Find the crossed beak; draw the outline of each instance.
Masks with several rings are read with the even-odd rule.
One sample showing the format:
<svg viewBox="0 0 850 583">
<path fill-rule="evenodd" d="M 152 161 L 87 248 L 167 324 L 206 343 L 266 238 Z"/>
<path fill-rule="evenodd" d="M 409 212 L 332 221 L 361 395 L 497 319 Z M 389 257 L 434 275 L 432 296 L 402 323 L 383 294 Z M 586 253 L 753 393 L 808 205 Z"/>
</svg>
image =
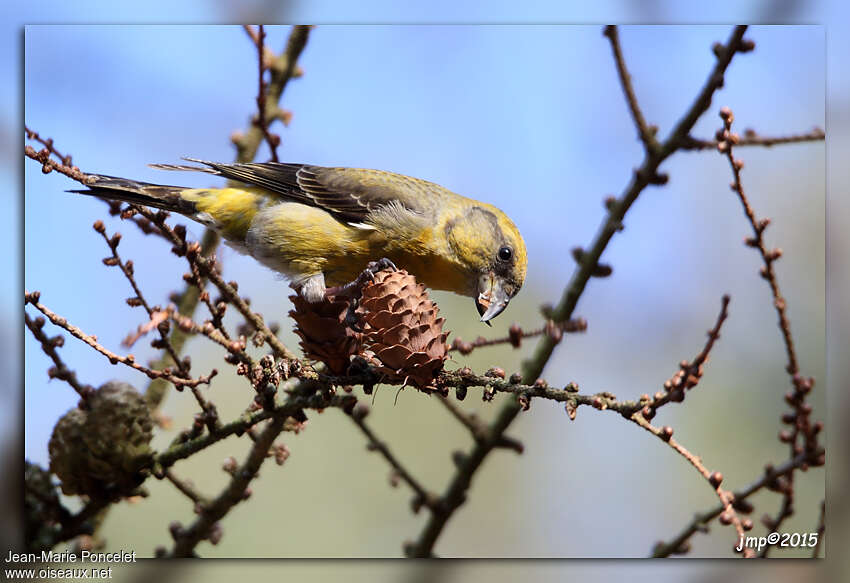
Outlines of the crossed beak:
<svg viewBox="0 0 850 583">
<path fill-rule="evenodd" d="M 481 316 L 481 321 L 486 323 L 490 326 L 490 321 L 501 313 L 507 306 L 510 300 L 510 297 L 503 288 L 503 284 L 500 278 L 496 277 L 494 273 L 490 272 L 479 278 L 479 294 L 475 300 L 476 306 L 478 311 Z"/>
</svg>

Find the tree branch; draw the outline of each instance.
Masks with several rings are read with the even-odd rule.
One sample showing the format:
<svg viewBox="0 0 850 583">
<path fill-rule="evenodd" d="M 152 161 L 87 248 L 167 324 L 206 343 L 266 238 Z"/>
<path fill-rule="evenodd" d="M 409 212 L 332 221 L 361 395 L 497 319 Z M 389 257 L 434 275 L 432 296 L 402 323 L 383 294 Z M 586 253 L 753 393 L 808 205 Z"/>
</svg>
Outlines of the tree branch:
<svg viewBox="0 0 850 583">
<path fill-rule="evenodd" d="M 269 148 L 273 162 L 279 162 L 277 152 L 277 148 L 280 142 L 280 136 L 271 133 L 269 129 L 269 120 L 267 117 L 267 86 L 264 78 L 267 68 L 265 62 L 266 57 L 264 47 L 265 34 L 263 25 L 258 25 L 258 29 L 256 33 L 252 34 L 253 30 L 250 26 L 246 26 L 247 31 L 256 44 L 258 55 L 258 92 L 256 100 L 258 111 L 256 122 L 256 126 L 260 128 L 264 138 Z"/>
<path fill-rule="evenodd" d="M 642 191 L 651 184 L 657 185 L 666 183 L 667 177 L 657 174 L 660 164 L 680 148 L 696 122 L 709 106 L 714 92 L 723 84 L 723 76 L 736 52 L 750 50 L 755 46 L 750 42 L 742 42 L 747 26 L 739 26 L 734 29 L 727 43 L 716 50 L 717 62 L 694 102 L 677 124 L 672 133 L 657 150 L 646 150 L 643 164 L 634 174 L 630 183 L 619 200 L 614 200 L 608 205 L 608 214 L 595 238 L 590 250 L 581 253 L 578 268 L 565 289 L 559 304 L 552 310 L 551 318 L 555 323 L 564 322 L 570 319 L 589 279 L 599 272 L 599 260 L 611 237 L 623 228 L 623 220 L 627 212 Z M 424 557 L 432 555 L 434 544 L 451 516 L 463 502 L 473 475 L 520 411 L 520 405 L 515 401 L 506 402 L 491 425 L 491 436 L 475 445 L 455 474 L 442 497 L 447 509 L 445 513 L 431 516 L 416 542 L 407 545 L 405 551 L 408 556 Z M 550 336 L 542 336 L 533 355 L 522 364 L 522 380 L 532 382 L 539 377 L 558 343 Z"/>
<path fill-rule="evenodd" d="M 236 504 L 245 499 L 245 492 L 250 482 L 255 478 L 260 467 L 265 460 L 274 441 L 283 429 L 285 417 L 275 417 L 270 420 L 253 445 L 244 463 L 238 468 L 229 484 L 216 499 L 207 504 L 200 504 L 200 514 L 193 524 L 185 529 L 174 524 L 171 530 L 176 541 L 171 555 L 175 557 L 188 557 L 194 555 L 194 549 L 200 541 L 210 537 L 211 532 L 218 521 L 226 515 Z M 214 544 L 218 540 L 213 539 Z"/>
<path fill-rule="evenodd" d="M 609 39 L 621 85 L 640 138 L 644 145 L 645 151 L 653 153 L 657 151 L 659 145 L 656 139 L 657 127 L 648 125 L 638 103 L 620 46 L 618 28 L 610 25 L 604 28 L 603 34 Z"/>
<path fill-rule="evenodd" d="M 378 438 L 365 422 L 365 411 L 360 407 L 366 407 L 365 403 L 361 404 L 353 409 L 350 416 L 359 429 L 363 432 L 369 441 L 370 449 L 377 451 L 384 457 L 393 469 L 394 473 L 410 487 L 417 494 L 412 503 L 413 512 L 417 512 L 423 505 L 433 511 L 439 511 L 438 498 L 419 483 L 401 463 L 391 451 L 386 443 Z"/>
<path fill-rule="evenodd" d="M 45 322 L 44 318 L 39 317 L 34 319 L 30 318 L 28 313 L 24 310 L 24 317 L 25 323 L 41 346 L 44 351 L 56 365 L 48 370 L 48 377 L 63 380 L 69 384 L 84 401 L 94 392 L 94 387 L 82 383 L 77 379 L 76 372 L 68 368 L 60 357 L 56 348 L 64 345 L 64 338 L 60 336 L 50 338 L 44 333 L 43 328 Z"/>
<path fill-rule="evenodd" d="M 267 419 L 274 417 L 285 419 L 298 416 L 303 409 L 315 409 L 319 410 L 331 407 L 339 407 L 346 411 L 352 409 L 357 401 L 355 396 L 347 394 L 330 396 L 322 393 L 316 393 L 308 395 L 293 394 L 284 402 L 276 405 L 271 409 L 264 409 L 245 413 L 237 419 L 231 422 L 220 426 L 213 432 L 209 432 L 194 438 L 174 443 L 154 458 L 154 474 L 161 474 L 164 470 L 180 460 L 188 457 L 231 435 L 241 435 L 257 424 Z"/>
<path fill-rule="evenodd" d="M 190 480 L 184 480 L 177 477 L 171 469 L 166 469 L 163 476 L 176 487 L 175 488 L 187 497 L 196 505 L 203 505 L 207 503 L 206 498 L 196 490 Z"/>
<path fill-rule="evenodd" d="M 587 323 L 582 317 L 557 323 L 548 319 L 545 324 L 541 327 L 530 330 L 525 330 L 515 323 L 510 326 L 508 336 L 493 338 L 478 337 L 473 342 L 465 342 L 459 337 L 454 337 L 448 351 L 457 351 L 466 356 L 476 348 L 487 347 L 503 344 L 510 344 L 515 348 L 519 348 L 523 339 L 541 336 L 545 334 L 549 335 L 554 341 L 559 342 L 564 333 L 584 332 L 587 328 Z"/>
<path fill-rule="evenodd" d="M 734 115 L 730 109 L 725 107 L 720 110 L 723 126 L 716 136 L 719 142 L 716 149 L 728 159 L 734 180 L 730 187 L 737 194 L 754 235 L 744 240 L 745 244 L 758 250 L 763 263 L 760 274 L 770 287 L 788 362 L 785 368 L 790 378 L 793 390 L 785 395 L 785 400 L 793 411 L 782 416 L 783 422 L 792 425 L 791 431 L 784 430 L 779 433 L 779 440 L 788 444 L 791 459 L 803 451 L 811 452 L 818 448 L 818 435 L 822 427 L 820 423 L 812 424 L 810 418 L 812 407 L 805 400 L 814 385 L 814 377 L 805 378 L 799 374 L 798 360 L 787 315 L 787 303 L 781 293 L 773 264 L 783 255 L 780 248 L 768 250 L 764 240 L 764 233 L 771 219 L 758 220 L 745 194 L 740 173 L 744 166 L 742 160 L 735 158 L 733 148 L 741 139 L 731 131 Z M 766 527 L 772 531 L 778 530 L 784 520 L 793 514 L 794 491 L 793 487 L 794 473 L 791 471 L 782 487 L 783 500 L 777 516 L 773 518 L 767 517 L 764 521 Z M 760 555 L 766 558 L 772 545 L 767 545 Z M 803 442 L 802 446 L 798 443 L 801 437 Z"/>
<path fill-rule="evenodd" d="M 55 325 L 65 330 L 107 358 L 113 364 L 121 363 L 145 374 L 152 379 L 165 379 L 179 389 L 183 387 L 195 387 L 201 384 L 208 384 L 217 373 L 214 368 L 209 375 L 201 376 L 196 379 L 186 379 L 175 376 L 169 369 L 157 370 L 146 367 L 137 363 L 132 355 L 121 356 L 108 350 L 98 342 L 96 337 L 89 335 L 70 323 L 64 318 L 56 314 L 39 302 L 40 292 L 25 292 L 26 303 L 31 304 L 43 314 Z"/>
<path fill-rule="evenodd" d="M 752 512 L 752 506 L 745 500 L 752 495 L 766 487 L 775 487 L 778 479 L 789 474 L 798 468 L 816 461 L 817 457 L 823 454 L 823 450 L 811 453 L 803 453 L 775 468 L 771 465 L 767 466 L 763 475 L 749 485 L 732 493 L 733 505 L 741 511 Z M 673 554 L 681 554 L 686 553 L 690 550 L 689 540 L 696 532 L 705 531 L 709 522 L 721 514 L 725 508 L 725 504 L 719 504 L 710 510 L 696 514 L 691 522 L 677 535 L 668 542 L 659 541 L 653 549 L 651 556 L 655 558 L 667 557 Z"/>
<path fill-rule="evenodd" d="M 297 61 L 305 47 L 312 27 L 307 25 L 295 25 L 290 33 L 285 50 L 271 63 L 271 77 L 265 95 L 265 118 L 269 120 L 286 118 L 284 112 L 279 108 L 278 103 L 291 79 L 300 75 L 297 65 Z M 255 158 L 257 151 L 265 136 L 263 130 L 257 124 L 252 124 L 250 128 L 243 133 L 235 133 L 232 140 L 237 149 L 237 162 L 250 162 Z"/>
<path fill-rule="evenodd" d="M 692 454 L 689 450 L 672 438 L 673 430 L 668 426 L 660 428 L 653 426 L 640 414 L 634 414 L 631 419 L 636 423 L 666 443 L 689 462 L 709 483 L 713 488 L 719 499 L 724 513 L 721 518 L 724 522 L 733 524 L 739 539 L 744 538 L 744 531 L 752 528 L 752 522 L 748 520 L 746 528 L 733 508 L 733 495 L 721 487 L 723 477 L 720 472 L 710 472 L 701 461 L 699 457 Z M 744 558 L 755 558 L 755 552 L 750 548 L 746 548 L 743 552 Z"/>
<path fill-rule="evenodd" d="M 279 112 L 279 103 L 288 82 L 295 75 L 297 68 L 297 61 L 307 41 L 310 27 L 295 26 L 290 34 L 285 51 L 275 62 L 278 67 L 278 72 L 272 71 L 272 78 L 266 94 L 266 108 Z M 237 150 L 236 162 L 241 163 L 252 162 L 265 135 L 256 126 L 252 125 L 245 132 L 235 134 L 234 144 Z M 198 288 L 188 284 L 178 303 L 178 313 L 191 318 L 197 306 L 201 292 L 202 281 Z M 146 388 L 145 397 L 154 409 L 162 402 L 168 386 L 155 380 Z M 206 228 L 201 240 L 201 256 L 207 257 L 213 254 L 220 241 L 220 237 L 214 230 Z M 171 342 L 178 354 L 182 351 L 186 335 L 177 329 L 172 334 Z M 157 364 L 157 368 L 163 368 L 169 364 L 167 354 Z M 281 349 L 282 344 L 276 347 Z"/>
<path fill-rule="evenodd" d="M 447 397 L 440 397 L 439 402 L 460 422 L 469 430 L 474 440 L 477 442 L 486 440 L 490 434 L 490 430 L 489 425 L 482 421 L 473 413 L 467 413 L 462 410 Z M 523 453 L 524 447 L 520 441 L 509 436 L 503 435 L 496 447 L 503 447 L 514 451 L 519 454 Z M 464 389 L 467 387 L 455 387 Z"/>
<path fill-rule="evenodd" d="M 825 132 L 821 129 L 816 127 L 808 133 L 792 134 L 784 136 L 761 136 L 751 129 L 746 129 L 743 135 L 735 145 L 737 147 L 747 147 L 758 146 L 770 148 L 776 145 L 780 145 L 818 141 L 825 141 Z M 716 150 L 721 140 L 711 140 L 696 138 L 688 136 L 685 143 L 682 147 L 683 150 Z"/>
</svg>

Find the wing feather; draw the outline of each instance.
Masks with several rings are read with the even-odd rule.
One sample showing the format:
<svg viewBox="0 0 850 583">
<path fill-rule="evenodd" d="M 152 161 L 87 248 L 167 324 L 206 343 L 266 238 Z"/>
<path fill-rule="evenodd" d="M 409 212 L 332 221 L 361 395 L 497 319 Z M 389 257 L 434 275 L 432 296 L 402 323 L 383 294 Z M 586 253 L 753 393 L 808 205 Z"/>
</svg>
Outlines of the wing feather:
<svg viewBox="0 0 850 583">
<path fill-rule="evenodd" d="M 323 209 L 342 221 L 361 223 L 368 222 L 370 213 L 391 204 L 414 214 L 423 215 L 437 206 L 439 198 L 446 190 L 436 184 L 399 174 L 377 170 L 315 166 L 298 164 L 269 162 L 263 163 L 229 164 L 186 158 L 186 160 L 202 164 L 207 167 L 157 165 L 153 167 L 169 170 L 196 170 L 211 173 L 276 193 L 286 200 L 297 202 Z"/>
</svg>

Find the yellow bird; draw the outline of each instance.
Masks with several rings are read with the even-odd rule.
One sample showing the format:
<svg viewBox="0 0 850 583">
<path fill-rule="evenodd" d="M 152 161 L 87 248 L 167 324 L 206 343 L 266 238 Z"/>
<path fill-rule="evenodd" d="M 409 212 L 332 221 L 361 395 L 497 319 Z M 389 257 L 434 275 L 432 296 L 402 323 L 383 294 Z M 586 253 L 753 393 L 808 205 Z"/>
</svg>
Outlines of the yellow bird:
<svg viewBox="0 0 850 583">
<path fill-rule="evenodd" d="M 526 246 L 515 224 L 497 207 L 459 195 L 434 183 L 386 171 L 283 163 L 226 164 L 186 158 L 203 166 L 155 164 L 151 167 L 167 170 L 202 171 L 227 178 L 245 186 L 222 188 L 189 188 L 152 184 L 102 175 L 92 175 L 89 189 L 74 192 L 159 208 L 179 213 L 218 231 L 231 246 L 287 277 L 303 298 L 315 303 L 324 297 L 328 286 L 342 286 L 356 279 L 373 261 L 381 257 L 410 272 L 429 287 L 473 297 L 482 321 L 487 322 L 502 312 L 521 287 L 526 275 L 527 261 Z"/>
</svg>

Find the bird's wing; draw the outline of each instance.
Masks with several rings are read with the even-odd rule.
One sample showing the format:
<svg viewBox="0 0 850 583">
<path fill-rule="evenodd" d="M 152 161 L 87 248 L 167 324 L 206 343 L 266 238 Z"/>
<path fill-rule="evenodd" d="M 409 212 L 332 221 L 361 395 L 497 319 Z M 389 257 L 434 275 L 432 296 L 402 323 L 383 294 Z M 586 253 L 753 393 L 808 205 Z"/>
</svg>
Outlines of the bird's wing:
<svg viewBox="0 0 850 583">
<path fill-rule="evenodd" d="M 171 170 L 193 170 L 211 172 L 218 175 L 277 193 L 284 199 L 317 207 L 327 211 L 340 220 L 348 222 L 368 222 L 370 213 L 389 206 L 424 216 L 439 203 L 437 199 L 446 191 L 442 187 L 426 181 L 385 171 L 349 168 L 324 167 L 298 164 L 268 162 L 264 163 L 226 164 L 187 158 L 187 160 L 204 164 L 207 168 L 189 166 L 151 165 L 156 168 Z"/>
</svg>

